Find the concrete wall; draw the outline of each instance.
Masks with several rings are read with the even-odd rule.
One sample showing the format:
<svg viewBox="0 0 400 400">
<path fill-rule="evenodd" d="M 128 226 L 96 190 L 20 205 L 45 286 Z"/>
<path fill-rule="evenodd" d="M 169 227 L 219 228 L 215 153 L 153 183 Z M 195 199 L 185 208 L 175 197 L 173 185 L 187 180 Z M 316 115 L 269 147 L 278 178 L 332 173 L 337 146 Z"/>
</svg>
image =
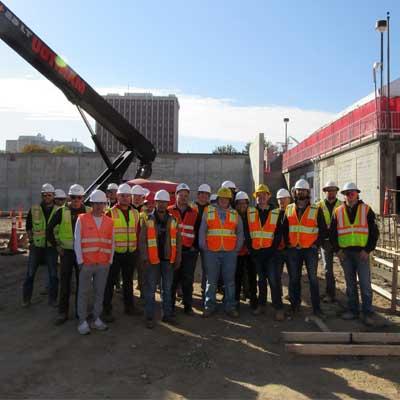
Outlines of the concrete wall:
<svg viewBox="0 0 400 400">
<path fill-rule="evenodd" d="M 7 210 L 21 206 L 26 209 L 34 202 L 38 202 L 41 185 L 46 182 L 52 183 L 55 187 L 67 190 L 72 183 L 79 183 L 86 187 L 105 169 L 105 164 L 97 153 L 92 154 L 70 155 L 36 154 L 0 154 L 0 210 Z M 244 155 L 229 156 L 225 155 L 199 154 L 166 154 L 159 155 L 153 165 L 152 179 L 170 180 L 177 182 L 186 182 L 194 191 L 202 183 L 209 183 L 215 192 L 223 181 L 228 179 L 234 181 L 239 188 L 250 193 L 254 187 L 252 177 L 249 157 Z M 136 166 L 133 162 L 124 178 L 129 179 L 134 178 Z"/>
</svg>

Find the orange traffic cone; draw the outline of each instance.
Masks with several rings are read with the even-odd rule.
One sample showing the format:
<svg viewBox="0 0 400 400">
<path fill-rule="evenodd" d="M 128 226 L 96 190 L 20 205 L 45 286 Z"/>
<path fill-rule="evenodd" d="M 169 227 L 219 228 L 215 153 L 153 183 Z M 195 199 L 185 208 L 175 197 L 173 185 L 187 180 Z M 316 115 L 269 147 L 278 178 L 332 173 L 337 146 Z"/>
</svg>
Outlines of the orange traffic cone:
<svg viewBox="0 0 400 400">
<path fill-rule="evenodd" d="M 22 251 L 18 249 L 18 242 L 16 224 L 16 217 L 12 216 L 12 227 L 9 241 L 7 250 L 0 253 L 2 255 L 14 255 L 26 252 L 22 250 Z"/>
<path fill-rule="evenodd" d="M 22 208 L 19 208 L 18 215 L 18 229 L 22 229 Z"/>
<path fill-rule="evenodd" d="M 390 212 L 390 201 L 388 188 L 385 189 L 384 198 L 384 208 L 383 212 L 384 216 L 388 216 Z"/>
</svg>

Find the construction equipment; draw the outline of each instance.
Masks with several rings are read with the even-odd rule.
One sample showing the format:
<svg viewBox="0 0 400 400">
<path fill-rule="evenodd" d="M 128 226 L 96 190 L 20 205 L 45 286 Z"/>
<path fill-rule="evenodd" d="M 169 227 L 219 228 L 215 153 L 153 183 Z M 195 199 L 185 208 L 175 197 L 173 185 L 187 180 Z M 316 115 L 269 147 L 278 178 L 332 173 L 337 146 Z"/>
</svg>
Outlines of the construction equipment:
<svg viewBox="0 0 400 400">
<path fill-rule="evenodd" d="M 135 157 L 139 160 L 136 177 L 146 178 L 150 177 L 152 170 L 152 163 L 156 156 L 156 151 L 152 143 L 148 140 L 105 100 L 55 52 L 9 9 L 4 3 L 0 1 L 0 38 L 45 77 L 55 85 L 64 93 L 68 100 L 76 106 L 89 131 L 98 151 L 108 167 L 85 191 L 85 198 L 95 189 L 105 190 L 108 182 L 121 182 L 124 174 Z M 86 111 L 90 115 L 113 135 L 113 136 L 127 148 L 112 162 L 106 153 L 82 110 Z"/>
</svg>

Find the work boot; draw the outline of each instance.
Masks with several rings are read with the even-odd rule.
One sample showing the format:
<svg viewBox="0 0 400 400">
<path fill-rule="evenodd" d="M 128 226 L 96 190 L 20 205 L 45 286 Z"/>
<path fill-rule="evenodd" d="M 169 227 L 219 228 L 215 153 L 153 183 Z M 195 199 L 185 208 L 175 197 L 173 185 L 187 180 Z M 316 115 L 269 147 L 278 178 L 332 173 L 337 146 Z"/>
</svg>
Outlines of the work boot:
<svg viewBox="0 0 400 400">
<path fill-rule="evenodd" d="M 58 315 L 54 322 L 54 325 L 59 326 L 63 324 L 67 321 L 67 316 L 64 314 L 58 314 Z"/>
<path fill-rule="evenodd" d="M 115 321 L 115 318 L 113 316 L 111 311 L 104 311 L 102 316 L 102 320 L 107 323 L 111 323 Z"/>
<path fill-rule="evenodd" d="M 239 318 L 240 314 L 239 313 L 236 309 L 232 309 L 227 311 L 226 310 L 226 314 L 230 317 L 233 318 Z"/>
<path fill-rule="evenodd" d="M 274 317 L 275 321 L 284 321 L 285 319 L 285 314 L 283 309 L 279 309 L 275 311 L 275 313 Z"/>
<path fill-rule="evenodd" d="M 376 323 L 375 318 L 375 314 L 373 313 L 368 313 L 363 316 L 363 323 L 367 326 L 375 326 Z"/>
<path fill-rule="evenodd" d="M 266 310 L 266 306 L 264 305 L 259 305 L 256 309 L 252 310 L 252 313 L 254 316 L 258 316 L 262 314 L 265 314 Z"/>
<path fill-rule="evenodd" d="M 48 289 L 47 288 L 43 288 L 39 293 L 39 294 L 45 296 L 43 295 L 48 295 Z"/>
<path fill-rule="evenodd" d="M 146 328 L 151 329 L 155 328 L 154 327 L 154 320 L 150 318 L 146 319 Z"/>
<path fill-rule="evenodd" d="M 108 329 L 108 326 L 99 318 L 98 318 L 90 324 L 90 328 L 98 330 L 103 331 Z"/>
<path fill-rule="evenodd" d="M 334 297 L 331 296 L 327 294 L 322 298 L 322 302 L 325 303 L 334 303 L 335 301 Z"/>
<path fill-rule="evenodd" d="M 193 316 L 195 315 L 193 310 L 192 307 L 185 307 L 184 309 L 184 313 L 188 316 Z"/>
<path fill-rule="evenodd" d="M 86 320 L 85 321 L 80 324 L 79 324 L 78 328 L 78 332 L 82 335 L 86 335 L 90 334 L 90 328 Z"/>
<path fill-rule="evenodd" d="M 358 317 L 359 316 L 354 313 L 350 311 L 347 311 L 345 312 L 341 315 L 341 318 L 344 320 L 354 320 L 358 318 Z"/>
<path fill-rule="evenodd" d="M 25 300 L 23 300 L 21 305 L 23 308 L 27 308 L 30 307 L 31 303 L 31 300 L 29 299 Z"/>
</svg>

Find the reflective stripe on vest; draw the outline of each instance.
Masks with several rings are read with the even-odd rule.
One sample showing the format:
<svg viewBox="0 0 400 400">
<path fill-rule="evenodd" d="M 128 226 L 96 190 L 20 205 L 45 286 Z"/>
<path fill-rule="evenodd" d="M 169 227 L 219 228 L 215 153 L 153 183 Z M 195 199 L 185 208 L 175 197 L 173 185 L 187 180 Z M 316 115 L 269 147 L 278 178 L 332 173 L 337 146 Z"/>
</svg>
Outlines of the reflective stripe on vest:
<svg viewBox="0 0 400 400">
<path fill-rule="evenodd" d="M 100 226 L 98 229 L 94 218 L 91 213 L 86 213 L 84 214 L 80 214 L 78 218 L 81 225 L 81 243 L 83 262 L 86 265 L 91 265 L 98 264 L 102 265 L 110 263 L 110 256 L 112 252 L 113 223 L 112 219 L 104 215 Z"/>
<path fill-rule="evenodd" d="M 248 218 L 248 222 L 250 234 L 252 241 L 252 249 L 268 248 L 272 246 L 273 241 L 279 215 L 279 209 L 275 209 L 270 211 L 266 220 L 263 226 L 261 226 L 261 222 L 259 216 L 258 209 L 254 207 L 249 207 L 247 212 Z"/>
<path fill-rule="evenodd" d="M 123 213 L 118 207 L 114 206 L 111 210 L 111 214 L 114 224 L 114 232 L 115 252 L 118 253 L 134 252 L 137 248 L 137 225 L 139 221 L 139 212 L 135 209 L 129 209 L 129 223 L 128 225 L 125 217 Z"/>
<path fill-rule="evenodd" d="M 299 222 L 298 218 L 295 203 L 288 205 L 285 211 L 289 225 L 289 237 L 290 247 L 310 248 L 317 239 L 319 230 L 317 220 L 319 207 L 316 205 L 309 205 L 304 212 Z"/>
<path fill-rule="evenodd" d="M 350 247 L 365 247 L 368 241 L 369 232 L 367 216 L 369 210 L 369 206 L 363 203 L 359 203 L 357 208 L 356 215 L 353 224 L 350 223 L 346 207 L 344 204 L 337 208 L 336 211 L 338 241 L 339 247 L 343 248 Z"/>
<path fill-rule="evenodd" d="M 328 228 L 329 228 L 331 223 L 333 213 L 334 215 L 335 211 L 342 203 L 339 199 L 336 199 L 336 201 L 332 211 L 332 215 L 329 212 L 329 210 L 327 206 L 326 205 L 325 200 L 322 200 L 317 203 L 320 208 L 322 209 L 325 221 Z"/>
<path fill-rule="evenodd" d="M 160 262 L 159 256 L 158 254 L 157 237 L 155 225 L 155 222 L 153 218 L 148 218 L 145 222 L 147 229 L 147 247 L 148 259 L 150 264 L 159 264 Z M 175 262 L 176 258 L 176 245 L 177 225 L 176 220 L 171 216 L 170 229 L 170 249 L 171 247 L 170 262 L 171 264 Z"/>
<path fill-rule="evenodd" d="M 168 208 L 169 213 L 174 216 L 178 224 L 178 228 L 182 237 L 182 245 L 186 247 L 192 247 L 194 242 L 195 236 L 194 230 L 198 214 L 194 209 L 188 209 L 184 216 L 182 221 L 181 215 L 179 211 L 174 205 Z"/>
<path fill-rule="evenodd" d="M 226 217 L 223 225 L 218 215 L 217 209 L 213 206 L 209 206 L 207 210 L 207 218 L 206 216 L 207 226 L 206 241 L 208 250 L 215 251 L 232 251 L 235 249 L 237 240 L 236 229 L 237 229 L 239 214 L 234 210 L 230 209 L 226 211 Z"/>
<path fill-rule="evenodd" d="M 40 205 L 33 205 L 31 209 L 32 219 L 32 226 L 33 242 L 35 247 L 39 247 L 43 248 L 46 247 L 46 231 L 47 225 L 45 217 L 42 209 Z M 58 208 L 53 206 L 51 213 L 47 222 L 49 222 L 53 216 L 57 209 Z M 51 243 L 47 242 L 47 247 L 51 247 Z"/>
</svg>

